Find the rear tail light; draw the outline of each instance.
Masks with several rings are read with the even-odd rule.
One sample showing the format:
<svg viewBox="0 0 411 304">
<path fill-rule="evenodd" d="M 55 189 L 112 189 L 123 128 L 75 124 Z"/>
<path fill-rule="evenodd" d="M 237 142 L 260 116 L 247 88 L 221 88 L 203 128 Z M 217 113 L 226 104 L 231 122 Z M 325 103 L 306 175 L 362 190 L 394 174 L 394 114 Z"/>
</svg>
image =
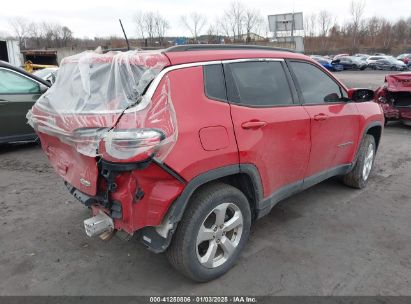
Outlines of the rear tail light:
<svg viewBox="0 0 411 304">
<path fill-rule="evenodd" d="M 79 152 L 85 155 L 91 156 L 95 156 L 98 149 L 99 143 L 102 137 L 105 133 L 109 131 L 109 128 L 80 128 L 76 129 L 72 135 L 67 137 L 64 136 L 60 138 L 64 142 L 74 145 Z"/>
<path fill-rule="evenodd" d="M 135 129 L 133 130 L 112 130 L 104 135 L 100 146 L 103 157 L 116 160 L 139 161 L 145 160 L 155 154 L 157 149 L 160 145 L 161 141 L 165 139 L 164 133 L 156 129 Z"/>
</svg>

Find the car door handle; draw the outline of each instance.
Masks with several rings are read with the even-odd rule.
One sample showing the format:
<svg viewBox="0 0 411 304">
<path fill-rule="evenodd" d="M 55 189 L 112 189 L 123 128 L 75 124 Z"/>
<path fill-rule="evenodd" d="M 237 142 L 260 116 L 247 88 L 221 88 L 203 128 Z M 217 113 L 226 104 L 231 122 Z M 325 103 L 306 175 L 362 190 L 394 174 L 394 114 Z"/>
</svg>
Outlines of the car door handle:
<svg viewBox="0 0 411 304">
<path fill-rule="evenodd" d="M 263 121 L 248 121 L 243 123 L 242 122 L 241 127 L 244 129 L 258 129 L 263 127 L 267 125 L 267 122 Z"/>
<path fill-rule="evenodd" d="M 314 120 L 319 121 L 323 121 L 328 119 L 328 115 L 321 113 L 319 114 L 314 116 Z"/>
</svg>

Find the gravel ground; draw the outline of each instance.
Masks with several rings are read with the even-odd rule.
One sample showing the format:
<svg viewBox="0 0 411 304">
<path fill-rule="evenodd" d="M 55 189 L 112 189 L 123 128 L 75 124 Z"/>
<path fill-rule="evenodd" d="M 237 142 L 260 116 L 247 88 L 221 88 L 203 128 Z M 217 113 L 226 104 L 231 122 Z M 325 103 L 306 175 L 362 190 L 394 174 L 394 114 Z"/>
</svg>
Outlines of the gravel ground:
<svg viewBox="0 0 411 304">
<path fill-rule="evenodd" d="M 345 71 L 334 73 L 335 76 L 340 79 L 344 84 L 350 88 L 358 87 L 365 88 L 374 90 L 381 86 L 384 83 L 385 75 L 390 74 L 396 74 L 401 72 L 384 71 L 380 71 L 367 70 L 363 71 Z"/>
<path fill-rule="evenodd" d="M 367 189 L 355 190 L 345 187 L 337 178 L 331 179 L 280 203 L 268 215 L 253 226 L 249 242 L 237 265 L 225 276 L 210 283 L 195 284 L 174 271 L 168 264 L 164 256 L 150 253 L 136 240 L 125 242 L 115 238 L 108 242 L 86 238 L 81 222 L 89 216 L 87 209 L 69 195 L 62 182 L 48 165 L 46 158 L 36 145 L 23 145 L 0 148 L 0 226 L 0 295 L 144 295 L 167 294 L 198 295 L 234 295 L 238 294 L 263 295 L 411 295 L 411 187 L 411 128 L 398 124 L 390 124 L 385 130 L 375 168 Z M 350 86 L 378 85 L 383 77 L 381 73 L 355 72 L 356 83 L 351 84 L 351 71 L 336 74 Z"/>
</svg>

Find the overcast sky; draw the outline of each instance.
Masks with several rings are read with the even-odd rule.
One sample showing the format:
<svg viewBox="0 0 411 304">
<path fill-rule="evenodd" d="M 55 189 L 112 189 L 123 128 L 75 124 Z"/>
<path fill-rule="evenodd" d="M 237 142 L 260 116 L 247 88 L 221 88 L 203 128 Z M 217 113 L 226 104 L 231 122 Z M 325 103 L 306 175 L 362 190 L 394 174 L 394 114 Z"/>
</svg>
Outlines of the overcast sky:
<svg viewBox="0 0 411 304">
<path fill-rule="evenodd" d="M 179 20 L 181 15 L 196 11 L 206 15 L 210 23 L 214 21 L 229 6 L 230 0 L 209 0 L 205 1 L 195 0 L 113 0 L 109 1 L 97 0 L 71 0 L 67 1 L 55 0 L 5 0 L 0 11 L 0 35 L 5 32 L 11 33 L 8 22 L 12 16 L 21 16 L 34 21 L 45 21 L 56 22 L 69 27 L 76 37 L 87 37 L 91 38 L 98 36 L 122 35 L 118 22 L 120 17 L 129 36 L 136 36 L 136 31 L 133 22 L 133 14 L 139 10 L 148 10 L 157 11 L 169 20 L 171 28 L 166 35 L 190 35 L 182 26 Z M 258 9 L 264 17 L 268 15 L 296 11 L 301 11 L 305 14 L 315 13 L 325 9 L 335 14 L 341 23 L 349 19 L 349 7 L 351 0 L 285 0 L 247 0 L 242 0 L 243 5 Z M 380 16 L 393 20 L 403 17 L 408 18 L 411 14 L 411 0 L 366 0 L 365 17 Z"/>
</svg>

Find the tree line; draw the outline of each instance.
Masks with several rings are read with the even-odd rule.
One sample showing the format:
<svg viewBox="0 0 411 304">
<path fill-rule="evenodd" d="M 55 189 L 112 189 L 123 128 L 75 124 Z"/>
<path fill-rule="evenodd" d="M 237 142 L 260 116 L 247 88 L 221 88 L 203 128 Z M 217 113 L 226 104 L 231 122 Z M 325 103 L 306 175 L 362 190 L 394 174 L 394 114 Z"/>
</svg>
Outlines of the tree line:
<svg viewBox="0 0 411 304">
<path fill-rule="evenodd" d="M 69 45 L 73 38 L 73 33 L 67 26 L 63 26 L 57 23 L 45 22 L 36 23 L 22 17 L 16 17 L 9 20 L 10 27 L 15 38 L 17 38 L 21 49 L 32 48 L 54 48 L 65 47 Z"/>
<path fill-rule="evenodd" d="M 359 1 L 352 1 L 349 8 L 350 20 L 342 24 L 337 21 L 336 16 L 326 10 L 321 11 L 316 14 L 306 15 L 304 21 L 304 27 L 305 37 L 304 41 L 306 51 L 310 53 L 326 54 L 330 52 L 347 52 L 351 53 L 360 52 L 381 52 L 394 53 L 411 52 L 411 16 L 406 19 L 402 18 L 395 21 L 391 21 L 383 17 L 376 16 L 368 18 L 364 17 L 366 10 L 365 0 Z"/>
<path fill-rule="evenodd" d="M 192 12 L 180 16 L 179 20 L 180 26 L 190 33 L 191 44 L 200 42 L 199 36 L 205 36 L 206 40 L 201 42 L 219 42 L 219 37 L 230 37 L 232 42 L 241 42 L 250 43 L 253 39 L 252 34 L 260 35 L 264 30 L 266 35 L 267 33 L 263 16 L 257 9 L 246 7 L 241 1 L 232 1 L 222 15 L 217 17 L 213 21 L 208 21 L 206 16 L 198 12 Z M 164 38 L 166 33 L 170 28 L 169 22 L 159 12 L 147 11 L 138 11 L 134 17 L 134 22 L 136 29 L 137 36 L 144 41 L 145 46 L 152 46 L 158 44 L 161 46 L 164 44 Z"/>
<path fill-rule="evenodd" d="M 339 22 L 336 15 L 326 10 L 304 16 L 304 42 L 306 52 L 322 54 L 333 52 L 357 52 L 362 51 L 411 52 L 411 16 L 407 19 L 402 18 L 395 21 L 391 21 L 383 17 L 376 16 L 369 18 L 365 18 L 366 9 L 365 0 L 352 0 L 348 11 L 351 18 L 343 23 Z M 238 0 L 233 0 L 222 13 L 211 20 L 199 12 L 190 12 L 179 17 L 179 28 L 184 28 L 188 35 L 186 43 L 249 43 L 275 45 L 268 27 L 268 19 L 258 9 L 246 6 Z M 66 26 L 55 23 L 46 22 L 36 23 L 20 17 L 10 19 L 10 26 L 13 36 L 18 39 L 22 49 L 29 48 L 44 48 L 75 47 L 92 48 L 100 45 L 113 48 L 125 47 L 123 37 L 97 37 L 93 39 L 82 39 L 73 37 L 73 32 Z M 133 45 L 139 47 L 165 47 L 175 42 L 169 36 L 171 26 L 166 17 L 159 12 L 153 11 L 137 11 L 134 16 L 133 21 L 135 38 L 130 39 Z"/>
</svg>

